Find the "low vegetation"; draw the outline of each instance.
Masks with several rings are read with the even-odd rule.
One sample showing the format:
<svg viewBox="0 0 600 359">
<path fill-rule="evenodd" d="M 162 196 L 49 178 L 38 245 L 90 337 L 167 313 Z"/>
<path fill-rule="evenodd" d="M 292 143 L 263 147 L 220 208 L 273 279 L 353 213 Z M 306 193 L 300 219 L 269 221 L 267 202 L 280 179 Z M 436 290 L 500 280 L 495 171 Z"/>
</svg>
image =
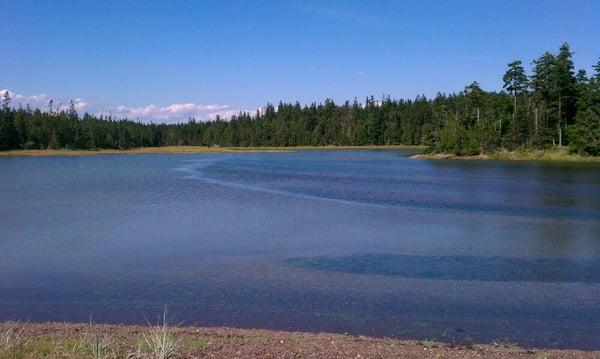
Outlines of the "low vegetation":
<svg viewBox="0 0 600 359">
<path fill-rule="evenodd" d="M 473 155 L 459 155 L 452 153 L 427 153 L 414 155 L 413 158 L 430 159 L 450 159 L 473 160 L 499 160 L 522 161 L 528 161 L 581 162 L 593 162 L 600 163 L 600 157 L 594 156 L 584 156 L 574 153 L 563 147 L 564 148 L 534 149 L 521 149 L 513 151 L 504 150 L 500 150 L 488 153 Z"/>
<path fill-rule="evenodd" d="M 600 157 L 594 156 L 585 156 L 575 153 L 573 153 L 566 148 L 551 148 L 547 149 L 528 150 L 522 149 L 513 151 L 501 150 L 488 154 L 489 159 L 504 160 L 531 160 L 554 161 L 566 161 L 589 162 L 600 162 Z"/>
<path fill-rule="evenodd" d="M 15 323 L 6 323 L 0 326 L 0 354 L 18 350 L 22 346 L 26 344 L 26 340 L 23 331 L 22 327 L 18 327 Z"/>
<path fill-rule="evenodd" d="M 597 358 L 600 352 L 569 350 L 548 350 L 524 349 L 514 345 L 497 344 L 487 345 L 478 345 L 470 343 L 440 343 L 429 340 L 421 341 L 409 341 L 336 334 L 292 333 L 279 331 L 169 326 L 164 319 L 160 324 L 148 326 L 133 326 L 89 324 L 45 323 L 41 324 L 27 323 L 0 323 L 0 358 L 22 359 L 29 358 L 64 359 L 86 358 L 93 359 L 162 359 L 207 357 L 218 358 L 262 358 L 267 357 L 288 358 L 297 357 L 356 358 L 360 357 L 461 358 Z"/>
<path fill-rule="evenodd" d="M 71 149 L 37 150 L 16 150 L 0 151 L 0 156 L 73 156 L 92 155 L 115 154 L 174 154 L 197 153 L 230 153 L 253 152 L 291 152 L 299 150 L 390 150 L 410 149 L 423 150 L 424 146 L 413 146 L 391 145 L 389 146 L 306 146 L 284 147 L 245 147 L 195 146 L 172 146 L 114 149 L 78 150 Z"/>
<path fill-rule="evenodd" d="M 167 359 L 179 357 L 178 353 L 180 346 L 174 335 L 177 328 L 169 326 L 165 323 L 142 328 L 131 337 L 109 326 L 97 325 L 91 323 L 87 325 L 69 325 L 65 324 L 47 325 L 25 324 L 6 322 L 0 328 L 0 358 L 81 358 L 102 359 L 117 358 L 140 359 Z"/>
<path fill-rule="evenodd" d="M 175 337 L 175 328 L 168 326 L 166 318 L 166 309 L 163 314 L 163 322 L 154 326 L 150 326 L 148 330 L 142 332 L 142 338 L 143 340 L 136 352 L 132 357 L 139 358 L 149 357 L 159 359 L 167 359 L 175 357 L 178 353 L 180 345 L 179 341 Z"/>
</svg>

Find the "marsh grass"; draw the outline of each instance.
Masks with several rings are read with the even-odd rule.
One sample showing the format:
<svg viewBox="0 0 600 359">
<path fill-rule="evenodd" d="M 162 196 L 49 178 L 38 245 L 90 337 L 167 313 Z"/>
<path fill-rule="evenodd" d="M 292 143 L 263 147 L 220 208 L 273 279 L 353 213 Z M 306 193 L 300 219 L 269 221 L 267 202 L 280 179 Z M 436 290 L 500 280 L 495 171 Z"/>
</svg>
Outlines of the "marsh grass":
<svg viewBox="0 0 600 359">
<path fill-rule="evenodd" d="M 91 321 L 76 338 L 70 338 L 66 333 L 53 340 L 47 347 L 53 348 L 52 352 L 56 355 L 61 357 L 74 358 L 78 357 L 98 359 L 105 359 L 116 358 L 118 355 L 118 347 L 115 340 L 108 334 L 104 333 L 101 327 L 96 325 Z M 37 347 L 36 351 L 39 352 L 41 343 L 37 343 Z"/>
<path fill-rule="evenodd" d="M 53 337 L 43 337 L 26 339 L 25 332 L 27 325 L 9 322 L 0 325 L 0 358 L 36 358 L 40 357 L 49 358 L 81 358 L 104 359 L 116 358 L 118 354 L 115 343 L 110 336 L 102 332 L 100 328 L 91 323 L 75 338 L 71 337 L 66 333 Z"/>
<path fill-rule="evenodd" d="M 43 149 L 45 150 L 33 149 L 0 151 L 0 156 L 79 156 L 109 154 L 174 154 L 197 153 L 225 153 L 248 152 L 290 152 L 300 150 L 390 150 L 413 149 L 424 149 L 423 146 L 384 145 L 380 146 L 307 146 L 285 147 L 222 147 L 214 146 L 210 147 L 202 146 L 172 146 L 120 149 L 75 150 L 65 149 Z"/>
<path fill-rule="evenodd" d="M 513 151 L 501 150 L 489 154 L 489 159 L 504 160 L 527 160 L 550 161 L 565 161 L 588 162 L 596 162 L 600 161 L 599 157 L 577 155 L 569 152 L 568 148 L 564 147 L 559 148 L 539 149 L 522 149 Z"/>
<path fill-rule="evenodd" d="M 102 332 L 95 327 L 90 320 L 90 324 L 83 333 L 78 343 L 79 346 L 78 351 L 86 353 L 95 359 L 99 359 L 112 358 L 116 356 L 113 338 L 109 335 Z"/>
<path fill-rule="evenodd" d="M 166 307 L 163 313 L 162 322 L 155 325 L 152 325 L 147 321 L 149 328 L 142 332 L 141 337 L 141 341 L 136 351 L 129 354 L 128 358 L 135 359 L 143 359 L 147 358 L 158 359 L 168 359 L 177 357 L 181 348 L 181 344 L 175 337 L 176 326 L 169 325 L 167 321 L 167 312 Z"/>
<path fill-rule="evenodd" d="M 40 323 L 0 323 L 0 359 L 30 359 L 34 358 L 55 359 L 101 358 L 106 359 L 160 359 L 214 357 L 226 358 L 233 357 L 243 357 L 241 353 L 252 353 L 266 357 L 364 357 L 403 357 L 470 357 L 499 358 L 522 357 L 541 358 L 551 357 L 588 358 L 597 357 L 598 351 L 590 352 L 571 350 L 527 350 L 508 343 L 495 343 L 491 345 L 476 345 L 453 342 L 449 346 L 428 340 L 419 341 L 403 341 L 331 334 L 292 333 L 224 328 L 175 327 L 168 325 L 166 311 L 158 323 L 147 327 L 97 324 Z"/>
<path fill-rule="evenodd" d="M 177 326 L 170 325 L 167 320 L 167 312 L 165 308 L 161 321 L 155 325 L 148 324 L 148 328 L 144 328 L 140 334 L 137 346 L 131 352 L 131 346 L 122 346 L 123 338 L 113 337 L 104 325 L 96 325 L 92 321 L 74 335 L 72 331 L 60 330 L 47 336 L 33 337 L 26 335 L 27 324 L 9 322 L 0 324 L 0 358 L 63 358 L 67 359 L 76 358 L 105 359 L 121 358 L 142 359 L 171 359 L 177 357 L 182 349 L 182 345 L 176 337 Z M 185 343 L 193 349 L 205 349 L 211 344 L 207 340 L 200 339 L 193 341 L 189 340 Z"/>
<path fill-rule="evenodd" d="M 24 335 L 24 327 L 16 325 L 19 323 L 8 322 L 0 325 L 0 353 L 12 351 L 16 349 L 25 345 L 27 341 Z"/>
<path fill-rule="evenodd" d="M 537 161 L 560 162 L 600 162 L 600 156 L 583 156 L 569 152 L 568 148 L 564 147 L 557 147 L 545 149 L 519 149 L 512 151 L 504 149 L 477 155 L 458 155 L 450 153 L 434 153 L 426 152 L 421 154 L 413 155 L 412 158 L 427 159 L 446 160 L 450 159 L 465 160 L 489 160 L 512 161 Z"/>
</svg>

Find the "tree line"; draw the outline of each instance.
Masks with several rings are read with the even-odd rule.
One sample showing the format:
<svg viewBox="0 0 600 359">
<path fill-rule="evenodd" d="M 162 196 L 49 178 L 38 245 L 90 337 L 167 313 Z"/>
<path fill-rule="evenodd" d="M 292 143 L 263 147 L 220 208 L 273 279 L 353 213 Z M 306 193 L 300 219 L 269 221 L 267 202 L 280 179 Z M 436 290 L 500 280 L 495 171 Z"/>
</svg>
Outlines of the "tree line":
<svg viewBox="0 0 600 359">
<path fill-rule="evenodd" d="M 298 103 L 280 103 L 276 106 L 270 104 L 254 114 L 242 113 L 225 120 L 218 117 L 213 121 L 201 122 L 190 119 L 187 123 L 173 124 L 157 124 L 95 115 L 86 113 L 80 116 L 72 103 L 68 110 L 52 110 L 51 103 L 47 110 L 11 107 L 9 92 L 4 92 L 0 114 L 0 150 L 17 149 L 85 149 L 146 147 L 180 145 L 225 146 L 416 145 L 426 145 L 432 152 L 449 152 L 464 155 L 483 153 L 499 149 L 540 148 L 568 145 L 573 152 L 585 155 L 600 155 L 600 61 L 593 66 L 595 72 L 588 76 L 584 70 L 575 71 L 571 48 L 565 42 L 556 53 L 546 52 L 532 62 L 532 73 L 528 76 L 521 60 L 511 62 L 503 78 L 503 91 L 484 91 L 477 82 L 471 83 L 458 93 L 446 94 L 439 93 L 433 98 L 418 96 L 413 100 L 369 97 L 362 104 L 356 100 L 338 105 L 331 100 L 303 106 Z"/>
</svg>

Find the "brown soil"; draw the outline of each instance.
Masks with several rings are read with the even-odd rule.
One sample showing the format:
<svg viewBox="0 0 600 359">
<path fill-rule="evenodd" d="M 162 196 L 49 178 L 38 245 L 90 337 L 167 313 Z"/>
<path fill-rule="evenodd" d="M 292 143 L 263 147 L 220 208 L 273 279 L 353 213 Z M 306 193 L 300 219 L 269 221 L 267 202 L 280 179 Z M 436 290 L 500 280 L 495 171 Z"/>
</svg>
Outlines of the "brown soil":
<svg viewBox="0 0 600 359">
<path fill-rule="evenodd" d="M 333 334 L 292 333 L 292 332 L 222 328 L 191 327 L 182 327 L 172 329 L 178 345 L 177 358 L 312 358 L 316 357 L 323 358 L 600 358 L 600 351 L 588 352 L 573 350 L 558 350 L 526 349 L 513 346 L 497 345 L 453 345 L 426 341 L 422 342 Z M 148 327 L 140 326 L 71 324 L 57 323 L 33 324 L 16 324 L 16 329 L 22 330 L 25 345 L 35 346 L 45 342 L 44 358 L 66 357 L 53 354 L 47 343 L 65 343 L 82 337 L 82 333 L 87 333 L 91 330 L 97 335 L 108 336 L 112 344 L 118 347 L 121 354 L 134 351 L 144 333 L 148 331 Z M 42 357 L 39 351 L 21 349 L 21 353 L 28 353 L 25 357 Z"/>
</svg>

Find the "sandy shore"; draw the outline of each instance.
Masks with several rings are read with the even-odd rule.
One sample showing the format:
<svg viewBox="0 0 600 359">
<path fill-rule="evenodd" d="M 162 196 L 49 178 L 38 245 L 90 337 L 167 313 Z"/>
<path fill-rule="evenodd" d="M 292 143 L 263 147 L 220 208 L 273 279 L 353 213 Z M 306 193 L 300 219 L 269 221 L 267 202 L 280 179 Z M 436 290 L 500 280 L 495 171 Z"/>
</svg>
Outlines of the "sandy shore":
<svg viewBox="0 0 600 359">
<path fill-rule="evenodd" d="M 303 358 L 308 357 L 331 358 L 552 358 L 600 358 L 600 351 L 592 352 L 569 350 L 526 349 L 511 345 L 500 344 L 488 345 L 446 344 L 427 341 L 408 341 L 336 334 L 295 333 L 279 331 L 194 327 L 162 327 L 110 325 L 68 324 L 62 323 L 26 324 L 4 323 L 0 325 L 0 357 L 19 358 L 78 358 L 93 357 L 100 349 L 103 354 L 95 357 L 111 358 L 154 358 L 158 349 L 151 344 L 153 336 L 162 336 L 173 353 L 172 358 Z M 13 340 L 1 340 L 5 339 L 12 336 Z"/>
<path fill-rule="evenodd" d="M 300 150 L 391 150 L 414 149 L 424 149 L 424 147 L 412 146 L 394 146 L 307 146 L 285 147 L 215 147 L 193 146 L 176 146 L 154 147 L 123 149 L 73 150 L 64 149 L 50 150 L 20 150 L 0 151 L 0 156 L 75 156 L 117 154 L 174 154 L 197 153 L 227 153 L 250 152 L 288 152 Z"/>
</svg>

